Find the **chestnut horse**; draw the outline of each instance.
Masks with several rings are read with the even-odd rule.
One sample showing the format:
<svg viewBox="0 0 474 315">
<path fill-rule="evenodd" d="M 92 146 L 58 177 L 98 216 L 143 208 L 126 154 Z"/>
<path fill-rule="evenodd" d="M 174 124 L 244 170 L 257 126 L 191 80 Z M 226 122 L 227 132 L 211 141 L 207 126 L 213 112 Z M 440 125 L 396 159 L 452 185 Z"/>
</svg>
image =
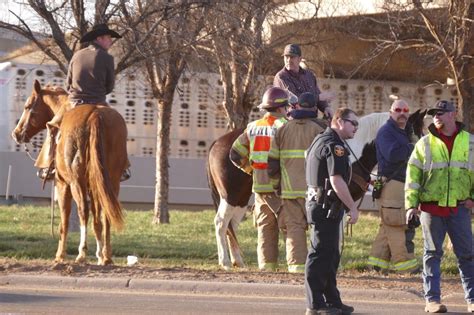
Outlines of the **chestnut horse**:
<svg viewBox="0 0 474 315">
<path fill-rule="evenodd" d="M 43 90 L 39 82 L 35 81 L 33 90 L 24 107 L 23 113 L 16 127 L 12 132 L 12 136 L 17 143 L 28 142 L 37 133 L 46 128 L 46 123 L 52 119 L 55 113 L 61 110 L 66 110 L 61 123 L 55 158 L 56 163 L 55 186 L 58 202 L 61 212 L 60 236 L 55 262 L 63 262 L 66 255 L 66 243 L 72 198 L 76 203 L 80 220 L 80 237 L 79 252 L 75 262 L 85 262 L 87 255 L 87 227 L 90 207 L 93 217 L 93 224 L 97 245 L 96 255 L 99 265 L 112 264 L 112 253 L 110 239 L 110 226 L 120 229 L 124 226 L 124 218 L 121 206 L 118 200 L 121 176 L 127 165 L 127 156 L 126 145 L 127 131 L 125 121 L 117 111 L 107 106 L 90 105 L 84 104 L 68 110 L 70 106 L 66 93 L 63 89 L 46 86 Z M 86 199 L 90 198 L 90 206 Z"/>
<path fill-rule="evenodd" d="M 244 267 L 241 251 L 236 236 L 237 229 L 247 210 L 247 206 L 252 193 L 252 177 L 243 172 L 233 165 L 229 158 L 230 149 L 233 143 L 243 131 L 243 129 L 236 129 L 218 138 L 210 147 L 208 156 L 207 171 L 209 185 L 214 205 L 217 211 L 214 221 L 218 253 L 218 262 L 221 267 L 228 270 L 233 266 Z M 366 144 L 361 146 L 362 149 L 355 153 L 357 159 L 352 163 L 353 171 L 349 189 L 354 200 L 358 200 L 364 196 L 369 186 L 371 170 L 377 165 L 375 144 L 373 140 L 379 127 L 385 123 L 389 116 L 387 113 L 375 113 L 361 117 L 359 129 L 363 129 L 365 125 L 371 126 L 372 135 L 363 140 Z M 409 117 L 409 122 L 413 125 L 415 134 L 421 138 L 423 129 L 423 119 L 426 112 L 418 110 Z M 377 121 L 378 126 L 374 129 L 372 121 Z"/>
</svg>

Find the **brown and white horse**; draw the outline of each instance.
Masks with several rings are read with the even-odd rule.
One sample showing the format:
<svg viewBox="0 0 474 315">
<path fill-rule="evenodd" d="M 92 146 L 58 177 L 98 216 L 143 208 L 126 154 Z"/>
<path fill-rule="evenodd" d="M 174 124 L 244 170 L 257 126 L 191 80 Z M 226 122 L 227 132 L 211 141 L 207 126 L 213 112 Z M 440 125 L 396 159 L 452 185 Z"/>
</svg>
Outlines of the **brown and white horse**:
<svg viewBox="0 0 474 315">
<path fill-rule="evenodd" d="M 122 228 L 124 224 L 124 218 L 121 206 L 118 200 L 120 185 L 120 177 L 127 165 L 127 156 L 126 145 L 127 131 L 125 122 L 120 114 L 110 107 L 85 104 L 66 111 L 60 126 L 60 133 L 55 158 L 56 164 L 55 187 L 61 213 L 60 236 L 55 262 L 63 262 L 66 255 L 66 243 L 72 198 L 76 202 L 80 219 L 80 237 L 79 252 L 75 262 L 85 262 L 87 255 L 87 226 L 89 215 L 89 206 L 93 216 L 93 224 L 97 245 L 96 255 L 99 265 L 112 264 L 112 253 L 110 239 L 110 229 L 111 225 L 118 229 Z M 33 90 L 24 107 L 23 113 L 12 135 L 17 143 L 27 142 L 37 133 L 46 128 L 46 124 L 59 110 L 70 107 L 66 92 L 60 88 L 46 87 L 42 89 L 39 82 L 35 81 Z M 90 198 L 90 206 L 86 199 Z"/>
<path fill-rule="evenodd" d="M 229 158 L 230 149 L 233 143 L 244 130 L 236 129 L 218 138 L 211 146 L 209 151 L 207 169 L 209 185 L 217 212 L 214 220 L 218 254 L 218 262 L 221 267 L 228 270 L 233 266 L 240 267 L 244 266 L 241 252 L 236 235 L 238 227 L 246 212 L 248 203 L 252 193 L 252 177 L 243 172 L 233 165 Z M 358 159 L 353 162 L 353 175 L 349 187 L 354 200 L 358 200 L 363 197 L 370 183 L 370 173 L 377 164 L 375 144 L 373 140 L 379 127 L 385 123 L 390 115 L 379 113 L 379 115 L 369 115 L 361 117 L 359 129 L 363 129 L 365 125 L 370 125 L 373 135 L 362 140 L 361 151 L 355 153 Z M 418 110 L 410 116 L 409 121 L 413 126 L 416 135 L 421 136 L 423 127 L 423 119 L 426 111 Z M 377 120 L 378 127 L 373 129 L 371 121 Z"/>
</svg>

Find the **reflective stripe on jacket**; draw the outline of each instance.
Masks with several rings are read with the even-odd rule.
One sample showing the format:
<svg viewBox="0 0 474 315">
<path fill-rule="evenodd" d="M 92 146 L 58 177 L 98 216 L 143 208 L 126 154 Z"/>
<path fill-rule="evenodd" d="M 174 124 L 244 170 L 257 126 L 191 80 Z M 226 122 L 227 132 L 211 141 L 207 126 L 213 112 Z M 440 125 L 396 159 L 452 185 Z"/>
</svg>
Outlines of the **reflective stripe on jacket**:
<svg viewBox="0 0 474 315">
<path fill-rule="evenodd" d="M 466 199 L 473 198 L 474 186 L 474 137 L 464 130 L 459 131 L 455 139 L 450 157 L 445 143 L 436 135 L 436 130 L 432 124 L 429 129 L 430 133 L 417 142 L 408 162 L 406 183 L 405 184 L 405 209 L 416 208 L 420 203 L 427 202 L 435 202 L 442 207 L 456 207 L 458 202 Z"/>
<path fill-rule="evenodd" d="M 234 141 L 231 150 L 242 158 L 238 161 L 233 159 L 232 161 L 236 166 L 244 170 L 247 160 L 253 169 L 252 173 L 253 179 L 253 191 L 257 193 L 273 192 L 273 186 L 270 182 L 267 172 L 268 151 L 270 150 L 271 141 L 275 134 L 275 130 L 287 122 L 284 114 L 268 112 L 260 119 L 248 124 L 246 130 Z"/>
<path fill-rule="evenodd" d="M 294 119 L 278 129 L 273 140 L 269 156 L 268 172 L 274 185 L 278 185 L 281 180 L 281 195 L 282 199 L 288 199 L 305 198 L 307 187 L 305 176 L 305 152 L 317 135 L 324 130 L 310 118 L 303 119 Z"/>
</svg>

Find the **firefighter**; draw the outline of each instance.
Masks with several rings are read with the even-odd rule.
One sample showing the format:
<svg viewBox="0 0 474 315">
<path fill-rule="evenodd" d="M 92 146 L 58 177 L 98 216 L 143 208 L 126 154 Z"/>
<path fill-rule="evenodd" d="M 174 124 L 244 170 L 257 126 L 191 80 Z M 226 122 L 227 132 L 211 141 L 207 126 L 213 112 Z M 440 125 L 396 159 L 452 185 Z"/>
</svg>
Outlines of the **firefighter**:
<svg viewBox="0 0 474 315">
<path fill-rule="evenodd" d="M 258 235 L 257 248 L 257 252 L 259 269 L 265 271 L 273 271 L 277 269 L 278 255 L 278 241 L 279 233 L 277 220 L 277 216 L 281 206 L 281 198 L 275 194 L 267 172 L 267 165 L 268 153 L 270 149 L 270 143 L 275 134 L 275 130 L 287 122 L 286 115 L 286 111 L 288 104 L 288 94 L 283 90 L 276 87 L 272 87 L 265 92 L 259 108 L 267 112 L 262 119 L 251 122 L 244 131 L 235 141 L 232 146 L 230 153 L 230 159 L 239 168 L 253 176 L 253 190 L 255 197 L 254 217 Z"/>
<path fill-rule="evenodd" d="M 282 208 L 279 214 L 278 220 L 280 231 L 285 235 L 287 266 L 289 273 L 303 273 L 307 254 L 306 232 L 307 228 L 307 223 L 305 207 L 306 185 L 304 177 L 304 153 L 314 139 L 323 129 L 312 120 L 316 118 L 317 112 L 316 105 L 317 101 L 313 94 L 307 92 L 300 95 L 294 109 L 289 114 L 291 118 L 289 122 L 278 129 L 272 143 L 268 161 L 268 173 L 274 184 L 274 190 L 281 194 L 282 202 Z"/>
</svg>

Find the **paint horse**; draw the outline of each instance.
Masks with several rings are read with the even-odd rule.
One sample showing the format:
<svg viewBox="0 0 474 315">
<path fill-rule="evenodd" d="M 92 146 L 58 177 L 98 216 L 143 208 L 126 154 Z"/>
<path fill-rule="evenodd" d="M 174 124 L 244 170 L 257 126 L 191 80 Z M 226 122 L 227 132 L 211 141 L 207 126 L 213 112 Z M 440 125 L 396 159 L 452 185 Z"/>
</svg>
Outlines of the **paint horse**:
<svg viewBox="0 0 474 315">
<path fill-rule="evenodd" d="M 127 156 L 126 145 L 127 131 L 125 121 L 117 111 L 107 106 L 90 105 L 84 104 L 68 110 L 70 106 L 66 92 L 62 89 L 47 86 L 43 89 L 39 82 L 35 80 L 33 92 L 26 102 L 22 115 L 16 127 L 12 132 L 12 136 L 17 143 L 29 142 L 32 137 L 40 131 L 46 128 L 46 123 L 52 119 L 55 113 L 61 110 L 66 111 L 61 123 L 55 158 L 56 163 L 55 186 L 59 206 L 61 213 L 60 236 L 55 262 L 63 262 L 66 255 L 66 244 L 72 197 L 77 205 L 80 222 L 80 236 L 79 253 L 75 261 L 79 263 L 86 261 L 87 253 L 87 226 L 90 210 L 93 216 L 93 224 L 97 245 L 96 255 L 99 265 L 107 265 L 112 263 L 112 254 L 110 234 L 111 225 L 120 230 L 124 224 L 124 215 L 118 199 L 121 175 L 127 166 Z M 90 198 L 90 205 L 86 199 Z"/>
<path fill-rule="evenodd" d="M 220 266 L 227 270 L 233 266 L 244 267 L 241 251 L 236 235 L 238 227 L 246 212 L 248 203 L 252 193 L 252 177 L 243 172 L 233 165 L 229 158 L 230 149 L 233 143 L 243 131 L 243 129 L 236 129 L 218 138 L 211 146 L 209 150 L 207 169 L 208 179 L 214 205 L 217 211 L 214 221 L 218 252 L 218 261 Z M 353 174 L 349 188 L 354 199 L 358 200 L 364 196 L 370 182 L 370 173 L 377 163 L 375 146 L 373 142 L 360 146 L 359 155 L 355 152 L 358 159 L 353 162 Z M 389 116 L 387 113 L 377 113 L 361 117 L 359 128 L 356 135 L 367 126 L 370 126 L 371 134 L 362 138 L 362 143 L 366 143 L 366 139 L 374 139 L 378 128 L 385 123 Z M 421 136 L 422 134 L 424 112 L 418 110 L 410 116 L 409 120 L 412 124 L 416 135 Z M 374 119 L 377 126 L 373 127 Z"/>
</svg>

